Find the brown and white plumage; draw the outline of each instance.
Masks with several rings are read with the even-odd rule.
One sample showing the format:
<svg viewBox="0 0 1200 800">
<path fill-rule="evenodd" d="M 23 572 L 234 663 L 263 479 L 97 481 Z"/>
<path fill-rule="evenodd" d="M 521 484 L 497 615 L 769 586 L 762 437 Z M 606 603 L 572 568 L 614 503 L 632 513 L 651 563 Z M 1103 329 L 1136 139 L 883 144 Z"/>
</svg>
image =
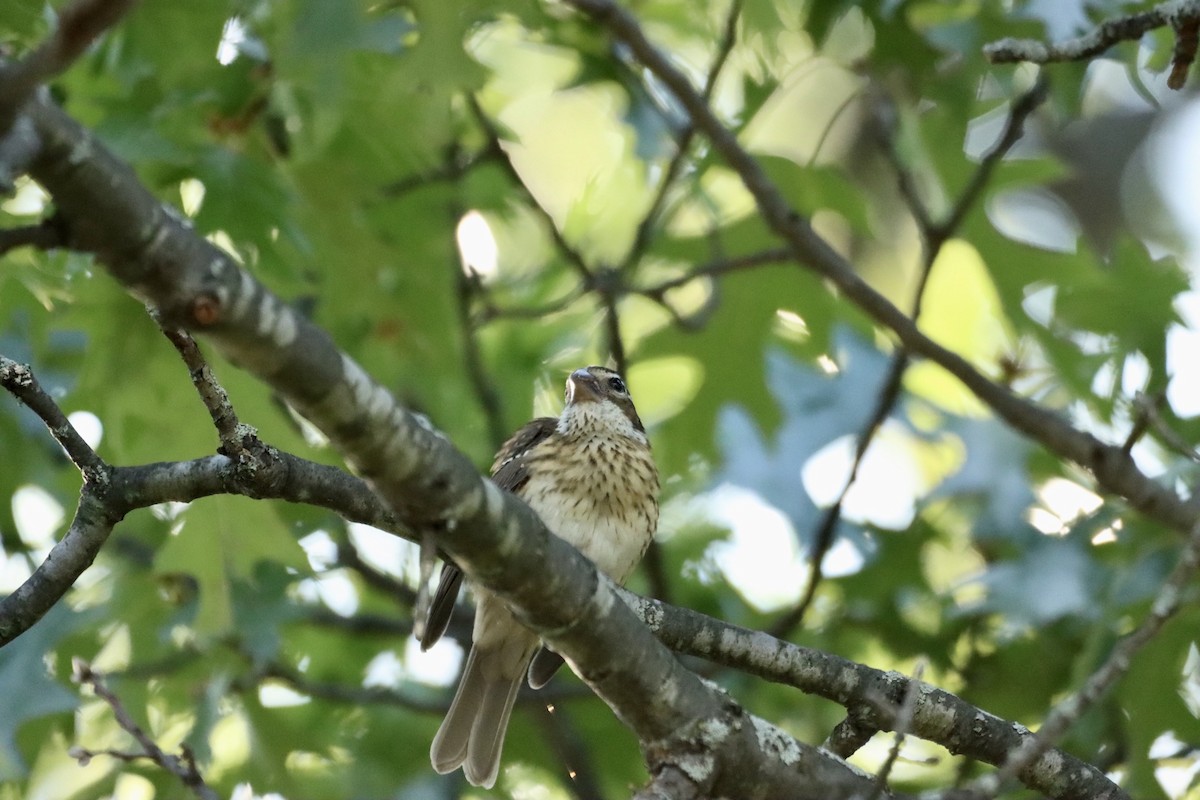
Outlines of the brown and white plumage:
<svg viewBox="0 0 1200 800">
<path fill-rule="evenodd" d="M 552 532 L 576 546 L 617 583 L 626 580 L 643 555 L 656 529 L 658 513 L 658 477 L 645 432 L 620 375 L 606 368 L 594 366 L 574 371 L 567 380 L 566 405 L 560 418 L 537 418 L 523 427 L 500 449 L 492 469 L 493 480 L 502 488 L 515 493 L 534 509 Z M 469 783 L 487 787 L 494 785 L 509 717 L 523 678 L 536 688 L 544 684 L 563 661 L 554 654 L 542 649 L 537 635 L 520 625 L 500 599 L 480 588 L 471 648 L 456 695 L 431 746 L 431 762 L 440 774 L 462 767 Z M 456 567 L 445 565 L 422 646 L 427 647 L 445 631 L 462 576 Z"/>
</svg>

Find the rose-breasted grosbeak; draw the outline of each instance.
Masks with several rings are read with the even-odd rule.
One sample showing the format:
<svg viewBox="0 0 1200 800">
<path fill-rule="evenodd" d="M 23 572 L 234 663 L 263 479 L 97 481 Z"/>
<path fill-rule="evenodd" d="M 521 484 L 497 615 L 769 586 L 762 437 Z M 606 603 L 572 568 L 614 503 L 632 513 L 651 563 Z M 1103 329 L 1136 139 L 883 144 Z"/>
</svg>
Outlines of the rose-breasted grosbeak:
<svg viewBox="0 0 1200 800">
<path fill-rule="evenodd" d="M 549 530 L 574 545 L 615 581 L 624 582 L 641 559 L 657 527 L 659 482 L 649 443 L 622 377 L 607 368 L 594 366 L 572 372 L 566 383 L 566 404 L 560 418 L 537 418 L 517 431 L 499 451 L 492 468 L 492 478 L 502 488 L 515 493 L 536 511 Z M 455 696 L 431 747 L 431 763 L 438 773 L 449 773 L 461 765 L 470 784 L 491 787 L 496 780 L 506 728 L 521 682 L 527 676 L 534 689 L 545 685 L 563 659 L 540 646 L 539 637 L 519 624 L 502 601 L 480 588 L 471 649 Z M 434 598 L 422 647 L 428 647 L 445 631 L 463 574 L 447 562 Z"/>
</svg>

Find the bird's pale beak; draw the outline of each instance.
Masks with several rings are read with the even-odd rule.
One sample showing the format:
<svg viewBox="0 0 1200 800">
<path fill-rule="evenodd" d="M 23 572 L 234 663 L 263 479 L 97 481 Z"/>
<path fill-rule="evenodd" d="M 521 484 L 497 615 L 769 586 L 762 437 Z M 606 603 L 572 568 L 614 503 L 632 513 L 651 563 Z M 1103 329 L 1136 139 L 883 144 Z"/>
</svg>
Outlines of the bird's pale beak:
<svg viewBox="0 0 1200 800">
<path fill-rule="evenodd" d="M 572 372 L 567 381 L 567 403 L 590 402 L 599 402 L 602 398 L 602 394 L 598 379 L 586 370 L 581 368 Z"/>
</svg>

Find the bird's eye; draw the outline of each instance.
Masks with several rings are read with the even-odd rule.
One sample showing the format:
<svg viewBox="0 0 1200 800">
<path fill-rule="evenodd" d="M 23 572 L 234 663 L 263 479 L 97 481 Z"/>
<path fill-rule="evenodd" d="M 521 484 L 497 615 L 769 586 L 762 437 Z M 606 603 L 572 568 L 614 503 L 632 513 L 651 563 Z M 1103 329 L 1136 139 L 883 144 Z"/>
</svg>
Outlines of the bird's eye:
<svg viewBox="0 0 1200 800">
<path fill-rule="evenodd" d="M 611 389 L 617 392 L 624 393 L 626 392 L 626 386 L 622 379 L 618 377 L 613 377 L 608 380 L 608 383 Z"/>
</svg>

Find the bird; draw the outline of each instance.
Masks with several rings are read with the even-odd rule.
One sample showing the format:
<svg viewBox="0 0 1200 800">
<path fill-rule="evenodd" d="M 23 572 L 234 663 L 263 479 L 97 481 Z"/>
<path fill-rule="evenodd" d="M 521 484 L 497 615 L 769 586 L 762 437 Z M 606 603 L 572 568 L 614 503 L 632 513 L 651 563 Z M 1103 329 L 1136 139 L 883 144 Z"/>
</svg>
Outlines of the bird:
<svg viewBox="0 0 1200 800">
<path fill-rule="evenodd" d="M 618 584 L 624 582 L 642 558 L 657 528 L 659 480 L 645 428 L 635 409 L 625 381 L 616 371 L 598 365 L 574 370 L 566 380 L 565 403 L 561 416 L 536 418 L 515 432 L 498 451 L 490 473 L 497 486 L 515 494 L 535 511 L 551 532 L 572 544 Z M 443 775 L 461 767 L 469 784 L 491 788 L 496 781 L 507 726 L 521 683 L 526 679 L 534 689 L 544 686 L 564 660 L 542 645 L 537 635 L 520 624 L 501 599 L 479 587 L 471 647 L 454 697 L 430 748 L 433 769 Z M 460 569 L 447 560 L 432 600 L 421 648 L 427 649 L 445 632 L 464 576 Z"/>
</svg>

